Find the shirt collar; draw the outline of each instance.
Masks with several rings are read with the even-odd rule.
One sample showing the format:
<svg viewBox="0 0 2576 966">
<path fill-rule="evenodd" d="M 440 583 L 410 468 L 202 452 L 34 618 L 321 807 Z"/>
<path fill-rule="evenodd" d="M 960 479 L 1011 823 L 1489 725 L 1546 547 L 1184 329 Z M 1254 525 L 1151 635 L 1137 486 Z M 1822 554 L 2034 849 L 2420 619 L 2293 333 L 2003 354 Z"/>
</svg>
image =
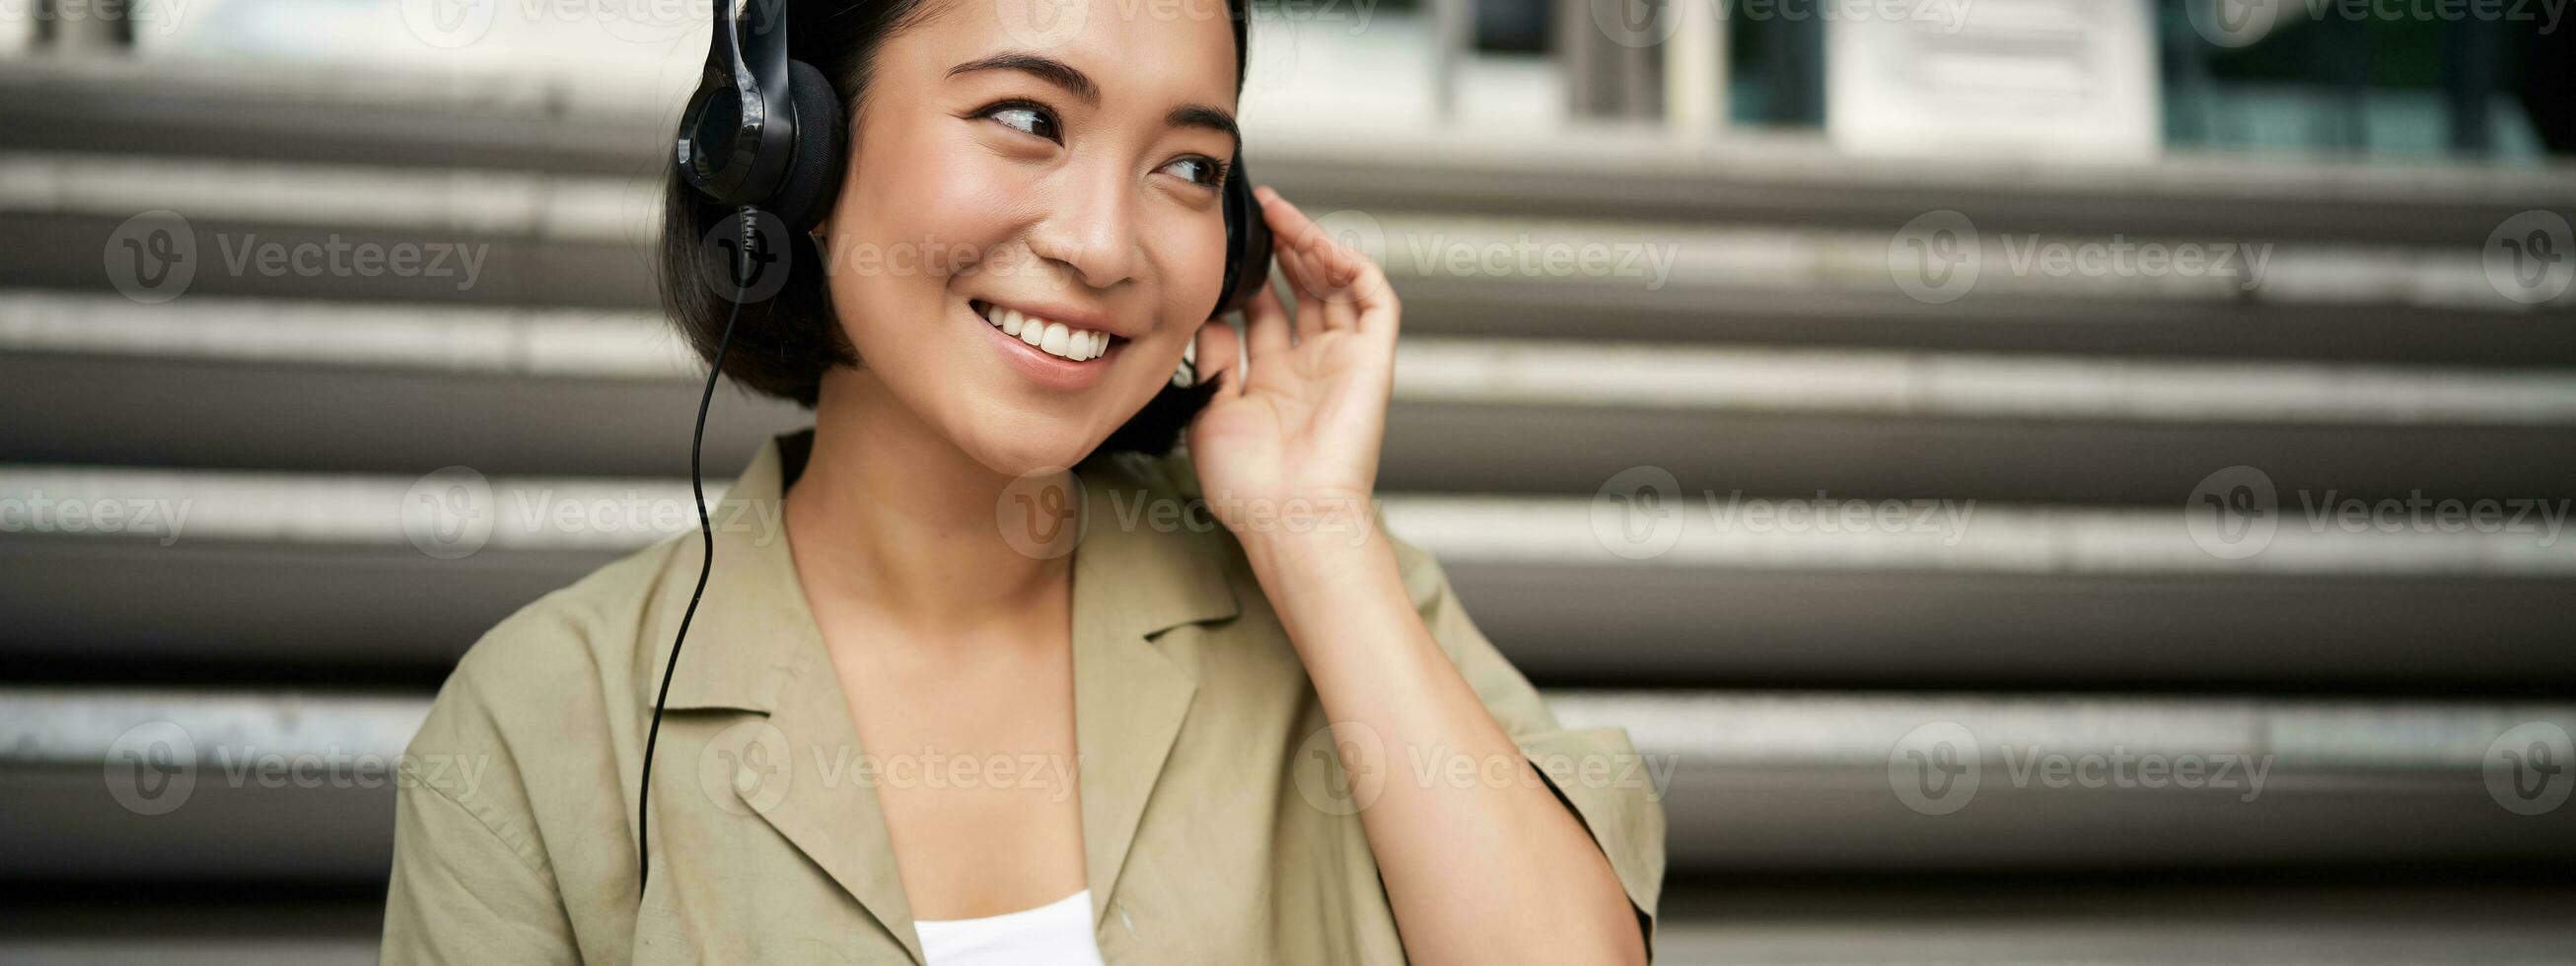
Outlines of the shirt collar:
<svg viewBox="0 0 2576 966">
<path fill-rule="evenodd" d="M 767 713 L 777 709 L 785 674 L 805 651 L 822 649 L 820 633 L 797 575 L 783 521 L 783 494 L 810 456 L 814 430 L 809 428 L 766 439 L 747 468 L 709 512 L 715 535 L 715 558 L 664 706 L 671 709 L 733 708 Z M 1160 460 L 1122 453 L 1076 467 L 1085 506 L 1075 558 L 1074 610 L 1103 610 L 1121 637 L 1150 637 L 1183 624 L 1231 619 L 1240 613 L 1215 523 L 1203 513 L 1178 519 L 1156 513 L 1142 501 L 1197 491 L 1186 455 Z M 695 536 L 679 552 L 685 563 L 670 574 L 652 668 L 657 678 L 695 578 Z"/>
<path fill-rule="evenodd" d="M 1204 515 L 1157 514 L 1151 500 L 1169 500 L 1196 486 L 1187 458 L 1120 456 L 1078 469 L 1083 510 L 1074 556 L 1072 627 L 1076 734 L 1087 880 L 1097 929 L 1116 900 L 1126 857 L 1195 697 L 1202 635 L 1163 633 L 1190 623 L 1229 619 L 1241 613 L 1216 525 Z M 923 957 L 874 790 L 805 774 L 802 763 L 858 746 L 854 722 L 800 585 L 783 527 L 781 495 L 811 449 L 808 430 L 770 439 L 713 512 L 716 563 L 669 691 L 668 709 L 731 709 L 764 713 L 791 775 L 783 797 L 752 809 L 804 853 L 922 963 Z M 651 669 L 659 671 L 695 575 L 681 562 L 663 589 Z"/>
</svg>

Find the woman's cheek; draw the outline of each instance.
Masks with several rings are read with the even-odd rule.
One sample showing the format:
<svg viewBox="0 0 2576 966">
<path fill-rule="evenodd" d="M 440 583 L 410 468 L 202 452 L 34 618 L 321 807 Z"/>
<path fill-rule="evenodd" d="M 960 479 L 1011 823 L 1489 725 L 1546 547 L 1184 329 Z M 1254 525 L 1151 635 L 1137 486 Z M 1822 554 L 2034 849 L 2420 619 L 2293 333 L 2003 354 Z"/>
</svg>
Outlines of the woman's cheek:
<svg viewBox="0 0 2576 966">
<path fill-rule="evenodd" d="M 929 237 L 939 242 L 973 246 L 979 250 L 1002 244 L 1011 237 L 1015 212 L 1028 208 L 1035 185 L 1014 165 L 979 148 L 967 144 L 947 151 L 930 163 L 935 173 L 907 197 L 905 204 L 923 213 L 932 222 L 913 237 Z"/>
<path fill-rule="evenodd" d="M 1226 236 L 1221 214 L 1210 217 L 1194 213 L 1192 217 L 1162 227 L 1156 237 L 1193 240 L 1170 249 L 1160 263 L 1170 266 L 1165 307 L 1167 324 L 1195 332 L 1200 322 L 1206 321 L 1222 292 Z"/>
</svg>

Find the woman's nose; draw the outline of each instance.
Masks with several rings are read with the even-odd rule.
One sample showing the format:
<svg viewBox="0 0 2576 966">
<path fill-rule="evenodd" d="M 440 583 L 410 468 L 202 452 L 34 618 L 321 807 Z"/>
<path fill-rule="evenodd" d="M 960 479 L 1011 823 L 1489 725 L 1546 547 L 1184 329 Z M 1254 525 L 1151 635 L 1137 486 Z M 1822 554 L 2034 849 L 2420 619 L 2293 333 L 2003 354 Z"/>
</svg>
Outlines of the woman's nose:
<svg viewBox="0 0 2576 966">
<path fill-rule="evenodd" d="M 1066 266 L 1084 285 L 1094 289 L 1109 289 L 1133 277 L 1140 258 L 1136 208 L 1138 201 L 1136 186 L 1112 171 L 1101 171 L 1067 179 L 1061 190 L 1048 200 L 1050 210 L 1032 234 L 1030 244 L 1036 256 Z"/>
</svg>

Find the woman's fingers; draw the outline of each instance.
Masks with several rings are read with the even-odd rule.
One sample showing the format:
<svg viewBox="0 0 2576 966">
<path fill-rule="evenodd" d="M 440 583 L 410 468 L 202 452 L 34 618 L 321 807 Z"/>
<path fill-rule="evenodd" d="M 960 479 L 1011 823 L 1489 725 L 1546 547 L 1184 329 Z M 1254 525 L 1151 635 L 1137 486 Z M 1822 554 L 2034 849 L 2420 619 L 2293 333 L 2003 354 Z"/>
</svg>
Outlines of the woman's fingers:
<svg viewBox="0 0 2576 966">
<path fill-rule="evenodd" d="M 1368 261 L 1351 248 L 1327 237 L 1320 237 L 1309 254 L 1328 294 L 1325 300 L 1324 324 L 1327 329 L 1353 329 L 1359 326 L 1359 302 L 1354 286 L 1360 275 L 1359 265 Z"/>
<path fill-rule="evenodd" d="M 1221 399 L 1241 394 L 1242 388 L 1240 348 L 1244 341 L 1229 324 L 1217 318 L 1202 325 L 1196 337 L 1196 370 L 1199 381 L 1215 385 L 1214 398 Z"/>
<path fill-rule="evenodd" d="M 1297 329 L 1301 338 L 1319 331 L 1359 327 L 1375 308 L 1392 308 L 1391 291 L 1376 263 L 1326 233 L 1319 224 L 1273 190 L 1264 185 L 1254 190 L 1263 203 L 1264 216 L 1280 243 L 1276 246 L 1281 261 L 1300 296 Z M 1311 300 L 1324 310 L 1312 319 L 1315 328 L 1310 331 L 1305 306 Z"/>
<path fill-rule="evenodd" d="M 1296 288 L 1295 331 L 1300 343 L 1320 335 L 1325 327 L 1324 307 L 1328 299 L 1305 280 L 1315 277 L 1312 257 L 1302 246 L 1282 249 L 1282 263 Z"/>
<path fill-rule="evenodd" d="M 1290 345 L 1289 329 L 1290 324 L 1285 311 L 1270 283 L 1265 282 L 1247 306 L 1246 313 L 1249 348 L 1248 359 L 1255 368 L 1265 364 L 1276 364 L 1277 357 L 1287 352 Z M 1245 372 L 1247 381 L 1252 373 Z"/>
<path fill-rule="evenodd" d="M 1277 242 L 1275 249 L 1290 268 L 1292 279 L 1301 295 L 1312 294 L 1322 297 L 1330 295 L 1330 288 L 1316 261 L 1315 250 L 1319 242 L 1333 244 L 1321 227 L 1294 205 L 1265 186 L 1255 191 L 1264 200 L 1263 212 Z"/>
</svg>

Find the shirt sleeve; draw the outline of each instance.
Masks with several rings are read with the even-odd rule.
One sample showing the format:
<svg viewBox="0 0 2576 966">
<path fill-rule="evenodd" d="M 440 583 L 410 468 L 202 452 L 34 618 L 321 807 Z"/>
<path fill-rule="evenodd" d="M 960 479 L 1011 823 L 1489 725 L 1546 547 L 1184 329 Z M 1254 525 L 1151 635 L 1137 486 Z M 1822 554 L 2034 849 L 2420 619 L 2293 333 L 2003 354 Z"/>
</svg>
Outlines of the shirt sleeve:
<svg viewBox="0 0 2576 966">
<path fill-rule="evenodd" d="M 1612 726 L 1567 730 L 1558 723 L 1537 690 L 1477 628 L 1458 601 L 1440 564 L 1427 552 L 1385 532 L 1382 520 L 1378 527 L 1394 547 L 1409 596 L 1431 632 L 1487 708 L 1557 794 L 1577 814 L 1610 863 L 1638 916 L 1651 961 L 1657 901 L 1664 872 L 1666 821 L 1649 769 L 1623 728 Z"/>
<path fill-rule="evenodd" d="M 495 804 L 495 789 L 469 780 L 464 767 L 448 767 L 465 756 L 429 751 L 417 737 L 398 770 L 394 853 L 379 961 L 387 966 L 410 964 L 579 963 L 580 958 L 573 929 L 555 880 L 541 852 L 525 829 Z M 440 732 L 436 712 L 425 731 Z"/>
</svg>

